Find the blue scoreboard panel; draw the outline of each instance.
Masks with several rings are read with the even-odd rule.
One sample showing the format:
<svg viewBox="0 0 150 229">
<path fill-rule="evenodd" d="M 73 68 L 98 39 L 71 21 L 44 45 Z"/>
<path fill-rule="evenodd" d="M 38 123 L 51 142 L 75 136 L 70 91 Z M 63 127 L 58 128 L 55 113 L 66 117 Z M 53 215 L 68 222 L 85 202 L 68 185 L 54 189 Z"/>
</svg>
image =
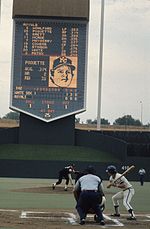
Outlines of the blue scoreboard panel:
<svg viewBox="0 0 150 229">
<path fill-rule="evenodd" d="M 85 110 L 86 79 L 87 39 L 87 22 L 83 21 L 67 20 L 30 19 L 19 18 L 14 20 L 14 45 L 12 69 L 11 95 L 10 108 L 27 114 L 47 122 L 55 120 L 69 115 L 78 113 Z"/>
</svg>

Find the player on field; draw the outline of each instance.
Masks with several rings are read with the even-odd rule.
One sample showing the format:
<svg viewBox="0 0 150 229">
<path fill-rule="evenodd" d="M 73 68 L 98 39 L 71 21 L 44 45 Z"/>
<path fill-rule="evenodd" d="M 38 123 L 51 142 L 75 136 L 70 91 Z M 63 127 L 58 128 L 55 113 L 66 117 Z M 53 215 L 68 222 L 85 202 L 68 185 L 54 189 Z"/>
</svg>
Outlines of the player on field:
<svg viewBox="0 0 150 229">
<path fill-rule="evenodd" d="M 140 183 L 142 187 L 144 184 L 144 177 L 146 173 L 145 169 L 144 168 L 140 168 L 138 172 L 140 179 Z"/>
<path fill-rule="evenodd" d="M 110 177 L 109 179 L 109 183 L 107 186 L 107 188 L 114 187 L 120 188 L 122 190 L 116 193 L 116 194 L 112 196 L 112 201 L 114 206 L 115 212 L 115 213 L 110 216 L 120 217 L 119 206 L 119 200 L 122 199 L 123 199 L 123 204 L 127 210 L 130 215 L 127 219 L 130 220 L 136 220 L 136 218 L 132 207 L 130 204 L 130 202 L 134 194 L 134 189 L 127 179 L 123 176 L 121 178 L 121 174 L 117 172 L 117 170 L 115 166 L 112 165 L 108 166 L 106 171 Z M 119 178 L 120 176 L 120 180 Z M 115 181 L 116 179 L 116 183 Z"/>
<path fill-rule="evenodd" d="M 94 218 L 100 225 L 105 225 L 101 207 L 99 206 L 103 199 L 103 203 L 105 198 L 104 195 L 102 181 L 96 174 L 95 176 L 95 171 L 93 167 L 94 166 L 88 166 L 86 170 L 85 174 L 82 175 L 76 182 L 74 190 L 74 195 L 77 202 L 76 208 L 80 217 L 80 224 L 83 225 L 85 224 L 86 217 L 89 212 L 91 209 L 95 211 L 94 212 L 92 212 L 96 214 Z"/>
<path fill-rule="evenodd" d="M 67 191 L 68 185 L 70 180 L 71 185 L 73 185 L 72 174 L 73 173 L 75 173 L 75 165 L 73 164 L 70 165 L 65 167 L 59 171 L 58 181 L 55 183 L 54 182 L 52 186 L 53 190 L 54 190 L 56 186 L 57 185 L 61 184 L 62 180 L 64 179 L 66 180 L 64 190 Z"/>
</svg>

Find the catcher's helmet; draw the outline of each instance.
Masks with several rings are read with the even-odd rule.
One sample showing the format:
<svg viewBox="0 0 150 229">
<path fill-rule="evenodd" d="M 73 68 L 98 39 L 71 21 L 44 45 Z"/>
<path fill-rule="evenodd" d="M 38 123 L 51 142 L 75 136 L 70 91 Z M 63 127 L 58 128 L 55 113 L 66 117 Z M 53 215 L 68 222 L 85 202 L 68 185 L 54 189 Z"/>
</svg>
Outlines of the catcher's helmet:
<svg viewBox="0 0 150 229">
<path fill-rule="evenodd" d="M 109 167 L 108 165 L 106 172 L 109 172 L 111 174 L 115 174 L 117 171 L 115 166 L 111 165 Z"/>
</svg>

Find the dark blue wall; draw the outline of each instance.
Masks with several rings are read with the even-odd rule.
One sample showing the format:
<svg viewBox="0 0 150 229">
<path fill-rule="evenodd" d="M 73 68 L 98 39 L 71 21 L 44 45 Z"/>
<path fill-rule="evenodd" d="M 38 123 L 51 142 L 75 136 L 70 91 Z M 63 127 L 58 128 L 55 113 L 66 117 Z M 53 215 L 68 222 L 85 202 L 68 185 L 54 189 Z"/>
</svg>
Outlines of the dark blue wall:
<svg viewBox="0 0 150 229">
<path fill-rule="evenodd" d="M 0 128 L 0 144 L 17 144 L 19 139 L 19 128 L 17 127 L 13 128 Z"/>
<path fill-rule="evenodd" d="M 76 167 L 77 170 L 82 171 L 90 164 L 91 165 L 96 169 L 97 174 L 101 176 L 103 180 L 107 180 L 108 178 L 106 171 L 107 166 L 111 164 L 106 163 L 102 163 L 98 162 L 98 163 L 85 162 L 73 161 L 75 162 L 69 161 L 35 161 L 25 160 L 27 161 L 21 160 L 0 160 L 0 177 L 10 177 L 31 178 L 47 178 L 51 179 L 52 177 L 54 179 L 58 178 L 58 174 L 59 170 L 66 166 L 70 164 L 75 163 Z M 134 170 L 127 175 L 127 178 L 134 181 L 139 180 L 138 171 L 141 167 L 141 160 L 137 163 L 135 164 L 134 160 L 125 164 L 128 165 L 132 165 L 132 161 L 136 166 Z M 150 181 L 149 165 L 150 161 L 150 159 L 145 166 L 147 173 L 145 177 L 145 181 Z M 122 166 L 124 165 L 124 162 L 118 164 L 116 163 L 114 164 L 117 168 L 119 172 L 123 172 Z"/>
<path fill-rule="evenodd" d="M 136 167 L 133 173 L 129 174 L 130 178 L 133 180 L 137 180 L 138 178 L 137 172 L 141 167 L 145 168 L 147 172 L 146 179 L 150 181 L 150 171 L 149 167 L 150 161 L 150 149 L 149 145 L 150 133 L 142 133 L 142 135 L 137 133 L 117 133 L 113 131 L 108 133 L 97 131 L 75 130 L 74 123 L 74 116 L 70 116 L 66 118 L 53 122 L 49 123 L 45 123 L 28 116 L 22 114 L 20 121 L 20 127 L 12 128 L 0 128 L 0 144 L 38 144 L 61 145 L 69 145 L 89 147 L 92 148 L 111 153 L 119 158 L 121 162 L 116 166 L 121 170 L 122 166 L 126 166 L 134 164 Z M 0 160 L 0 176 L 9 177 L 34 177 L 53 178 L 57 177 L 58 170 L 62 167 L 66 165 L 66 161 L 31 161 L 9 160 Z M 99 174 L 105 179 L 107 178 L 105 171 L 108 163 L 92 163 L 96 168 Z M 75 162 L 79 170 L 83 170 L 88 163 L 89 162 Z M 145 152 L 143 147 L 147 147 Z"/>
<path fill-rule="evenodd" d="M 19 139 L 18 140 L 19 144 L 38 144 L 59 145 L 74 145 L 75 125 L 75 121 L 74 123 L 75 118 L 74 115 L 69 116 L 52 122 L 47 123 L 27 115 L 20 113 L 20 118 Z"/>
</svg>

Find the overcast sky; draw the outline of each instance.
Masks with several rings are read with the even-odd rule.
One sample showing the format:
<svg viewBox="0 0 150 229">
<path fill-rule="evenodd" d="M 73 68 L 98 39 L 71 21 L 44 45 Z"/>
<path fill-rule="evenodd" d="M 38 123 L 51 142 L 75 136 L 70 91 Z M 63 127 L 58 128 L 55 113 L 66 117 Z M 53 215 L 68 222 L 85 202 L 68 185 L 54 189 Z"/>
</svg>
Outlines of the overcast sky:
<svg viewBox="0 0 150 229">
<path fill-rule="evenodd" d="M 150 123 L 150 39 L 150 0 L 105 0 L 104 35 L 104 44 L 102 82 L 102 96 L 101 100 L 102 104 L 101 111 L 101 117 L 107 119 L 112 123 L 118 118 L 128 114 L 137 119 L 142 120 L 144 124 Z M 97 116 L 98 78 L 99 60 L 99 37 L 101 0 L 91 0 L 90 7 L 89 39 L 88 60 L 87 98 L 87 111 L 77 116 L 83 121 L 87 119 L 95 119 Z M 10 86 L 11 64 L 12 31 L 12 0 L 1 0 L 1 11 L 0 34 L 0 117 L 4 116 L 6 113 L 10 112 L 9 107 Z"/>
</svg>

